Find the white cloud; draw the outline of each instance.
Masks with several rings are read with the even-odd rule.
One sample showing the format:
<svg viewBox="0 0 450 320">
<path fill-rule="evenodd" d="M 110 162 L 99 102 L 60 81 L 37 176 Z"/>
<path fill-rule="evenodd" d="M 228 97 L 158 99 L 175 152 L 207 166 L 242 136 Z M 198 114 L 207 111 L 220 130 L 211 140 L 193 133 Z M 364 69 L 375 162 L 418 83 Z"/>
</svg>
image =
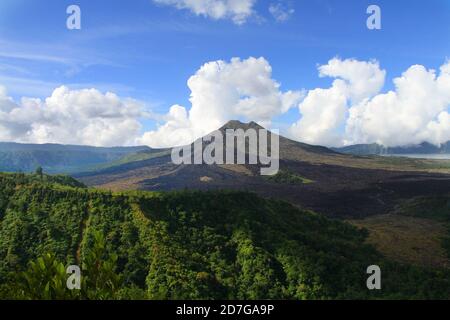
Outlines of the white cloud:
<svg viewBox="0 0 450 320">
<path fill-rule="evenodd" d="M 127 145 L 133 143 L 141 128 L 141 124 L 138 120 L 144 113 L 142 104 L 135 100 L 129 99 L 122 99 L 112 93 L 103 94 L 95 89 L 71 90 L 63 86 L 54 90 L 51 96 L 43 100 L 31 98 L 23 98 L 19 104 L 8 97 L 5 89 L 0 89 L 0 141 L 9 141 L 39 143 L 49 143 L 82 144 L 100 146 Z"/>
<path fill-rule="evenodd" d="M 353 103 L 357 103 L 364 99 L 369 98 L 378 93 L 383 87 L 385 80 L 386 72 L 380 69 L 379 63 L 376 61 L 370 61 L 368 62 L 351 59 L 342 60 L 338 58 L 333 58 L 325 65 L 319 66 L 319 77 L 326 77 L 339 78 L 332 84 L 342 83 L 346 94 Z"/>
<path fill-rule="evenodd" d="M 435 70 L 427 70 L 424 66 L 416 65 L 411 67 L 399 77 L 394 80 L 395 90 L 380 94 L 369 100 L 353 106 L 349 109 L 350 115 L 347 123 L 346 132 L 349 139 L 347 143 L 364 142 L 376 142 L 388 146 L 394 146 L 419 143 L 426 141 L 437 145 L 450 140 L 450 118 L 448 113 L 450 104 L 450 61 L 442 66 L 438 75 Z"/>
<path fill-rule="evenodd" d="M 255 121 L 270 128 L 272 120 L 298 104 L 300 119 L 291 126 L 289 132 L 293 138 L 307 143 L 334 146 L 349 144 L 375 142 L 388 146 L 411 144 L 427 141 L 437 145 L 450 140 L 450 62 L 445 63 L 438 72 L 419 65 L 412 66 L 399 77 L 394 79 L 394 89 L 385 93 L 381 92 L 385 82 L 386 73 L 376 61 L 343 60 L 335 58 L 318 68 L 320 77 L 329 77 L 334 79 L 330 87 L 309 90 L 304 97 L 301 91 L 280 91 L 280 84 L 272 78 L 272 68 L 266 59 L 252 57 L 244 60 L 235 57 L 229 61 L 213 61 L 205 64 L 188 80 L 191 108 L 175 105 L 160 119 L 162 123 L 154 131 L 142 132 L 141 118 L 156 117 L 145 110 L 144 103 L 128 98 L 124 99 L 111 92 L 103 93 L 96 89 L 71 90 L 64 86 L 56 88 L 47 99 L 23 98 L 18 102 L 9 97 L 5 88 L 0 85 L 0 141 L 14 141 L 18 142 L 82 144 L 102 146 L 144 144 L 154 147 L 165 147 L 186 144 L 218 128 L 229 120 L 236 119 Z"/>
<path fill-rule="evenodd" d="M 306 98 L 299 106 L 299 110 L 302 116 L 300 120 L 291 127 L 290 132 L 295 138 L 305 143 L 325 145 L 333 145 L 338 144 L 340 137 L 338 130 L 345 119 L 345 115 L 347 108 L 347 98 L 344 92 L 345 90 L 343 82 L 338 82 L 329 89 L 316 89 L 309 91 Z"/>
<path fill-rule="evenodd" d="M 269 11 L 276 21 L 280 22 L 284 22 L 290 19 L 295 12 L 296 11 L 292 8 L 279 2 L 279 3 L 269 5 Z"/>
<path fill-rule="evenodd" d="M 272 118 L 286 112 L 300 100 L 301 92 L 281 92 L 279 83 L 272 79 L 272 68 L 264 58 L 251 58 L 244 60 L 233 58 L 230 62 L 216 61 L 205 63 L 188 81 L 188 86 L 191 91 L 190 101 L 192 106 L 188 112 L 184 107 L 177 105 L 172 107 L 166 117 L 166 122 L 155 131 L 146 132 L 139 142 L 157 147 L 179 145 L 189 143 L 198 138 L 217 129 L 229 120 L 243 118 L 269 125 Z"/>
<path fill-rule="evenodd" d="M 204 64 L 187 82 L 192 94 L 190 98 L 192 106 L 188 111 L 184 106 L 174 105 L 166 115 L 162 117 L 164 122 L 157 130 L 141 133 L 142 126 L 139 119 L 143 117 L 156 117 L 145 111 L 144 103 L 131 99 L 123 99 L 110 92 L 103 94 L 97 89 L 89 89 L 71 90 L 64 86 L 55 89 L 51 95 L 43 101 L 35 98 L 22 98 L 19 104 L 8 96 L 5 88 L 0 87 L 0 141 L 9 141 L 39 143 L 83 144 L 101 146 L 144 144 L 154 147 L 165 147 L 189 143 L 201 136 L 215 130 L 228 121 L 234 119 L 242 119 L 258 121 L 262 124 L 269 125 L 272 118 L 286 112 L 298 103 L 301 97 L 301 92 L 281 92 L 279 83 L 272 79 L 272 68 L 264 58 L 251 58 L 244 60 L 234 58 L 230 62 L 215 61 Z"/>
<path fill-rule="evenodd" d="M 0 110 L 4 109 L 5 110 L 9 111 L 14 105 L 14 104 L 13 100 L 9 97 L 8 97 L 6 88 L 5 87 L 0 85 Z"/>
<path fill-rule="evenodd" d="M 346 120 L 348 107 L 350 103 L 358 103 L 373 96 L 380 91 L 384 83 L 385 75 L 385 71 L 380 69 L 378 63 L 374 61 L 368 62 L 357 61 L 353 59 L 343 60 L 334 58 L 325 65 L 319 67 L 319 75 L 322 77 L 330 77 L 337 78 L 329 89 L 325 89 L 319 88 L 311 90 L 307 93 L 306 97 L 299 106 L 299 110 L 301 115 L 301 119 L 291 127 L 290 132 L 293 137 L 306 143 L 326 145 L 337 145 L 342 144 L 342 128 Z"/>
<path fill-rule="evenodd" d="M 393 80 L 395 89 L 386 93 L 380 93 L 384 85 L 385 79 L 385 71 L 381 70 L 378 63 L 374 61 L 368 62 L 353 60 L 343 60 L 336 58 L 331 60 L 325 65 L 319 67 L 319 76 L 336 78 L 330 88 L 310 90 L 298 107 L 302 118 L 290 128 L 290 132 L 293 137 L 304 142 L 332 146 L 346 145 L 360 143 L 371 143 L 375 142 L 387 146 L 396 146 L 421 143 L 425 141 L 438 145 L 450 140 L 450 61 L 441 67 L 438 75 L 435 70 L 427 70 L 424 66 L 416 65 L 412 66 L 399 77 Z"/>
<path fill-rule="evenodd" d="M 153 0 L 155 3 L 160 4 L 173 6 L 179 9 L 187 9 L 197 15 L 205 16 L 216 20 L 221 19 L 230 19 L 237 24 L 244 24 L 250 16 L 254 14 L 253 7 L 256 1 L 257 0 Z"/>
</svg>

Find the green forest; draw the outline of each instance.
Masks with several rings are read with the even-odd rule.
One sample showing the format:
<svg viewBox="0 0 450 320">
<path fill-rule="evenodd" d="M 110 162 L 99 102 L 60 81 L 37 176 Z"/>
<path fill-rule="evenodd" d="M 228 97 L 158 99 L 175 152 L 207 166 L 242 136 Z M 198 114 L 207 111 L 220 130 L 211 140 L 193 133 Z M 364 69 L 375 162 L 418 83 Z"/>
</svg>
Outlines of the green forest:
<svg viewBox="0 0 450 320">
<path fill-rule="evenodd" d="M 295 207 L 286 202 L 261 198 L 252 193 L 229 191 L 130 192 L 116 193 L 88 188 L 68 176 L 48 176 L 39 171 L 35 174 L 0 174 L 0 299 L 401 299 L 450 299 L 450 276 L 448 270 L 431 270 L 389 261 L 364 241 L 368 233 L 346 223 Z M 82 271 L 82 285 L 80 290 L 70 290 L 65 287 L 67 276 L 65 269 L 69 265 L 79 265 Z M 366 286 L 368 265 L 380 265 L 382 272 L 382 290 L 368 290 Z"/>
</svg>

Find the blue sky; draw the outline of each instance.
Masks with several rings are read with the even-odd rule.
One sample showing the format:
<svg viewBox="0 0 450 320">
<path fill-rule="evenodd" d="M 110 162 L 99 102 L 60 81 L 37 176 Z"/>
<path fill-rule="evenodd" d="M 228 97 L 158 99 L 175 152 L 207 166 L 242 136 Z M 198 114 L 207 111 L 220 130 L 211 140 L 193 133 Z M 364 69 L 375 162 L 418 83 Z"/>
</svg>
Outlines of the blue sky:
<svg viewBox="0 0 450 320">
<path fill-rule="evenodd" d="M 272 67 L 272 78 L 281 84 L 281 91 L 329 87 L 334 79 L 318 76 L 318 65 L 324 65 L 335 56 L 344 59 L 354 58 L 363 61 L 376 59 L 387 73 L 383 92 L 392 88 L 392 80 L 413 65 L 418 64 L 438 70 L 450 55 L 450 2 L 445 0 L 415 1 L 407 0 L 385 1 L 379 0 L 359 1 L 323 0 L 297 1 L 259 0 L 253 7 L 254 14 L 246 19 L 245 23 L 237 24 L 229 19 L 216 19 L 197 15 L 188 9 L 179 9 L 169 5 L 156 4 L 150 0 L 117 1 L 111 0 L 1 0 L 0 5 L 0 85 L 6 87 L 9 96 L 17 101 L 24 96 L 43 98 L 50 96 L 57 86 L 66 85 L 72 89 L 95 87 L 103 92 L 112 91 L 123 97 L 131 97 L 144 102 L 154 112 L 164 115 L 174 103 L 190 108 L 187 81 L 205 62 L 219 60 L 229 61 L 233 57 L 264 57 Z M 68 30 L 66 26 L 66 7 L 72 4 L 80 5 L 82 13 L 82 30 Z M 382 10 L 382 30 L 368 30 L 366 26 L 366 9 L 371 4 L 378 4 Z M 277 4 L 294 11 L 286 21 L 278 21 L 269 13 L 269 6 Z M 289 123 L 297 121 L 298 111 L 294 108 L 274 120 Z M 156 121 L 144 119 L 142 131 L 155 128 Z"/>
</svg>

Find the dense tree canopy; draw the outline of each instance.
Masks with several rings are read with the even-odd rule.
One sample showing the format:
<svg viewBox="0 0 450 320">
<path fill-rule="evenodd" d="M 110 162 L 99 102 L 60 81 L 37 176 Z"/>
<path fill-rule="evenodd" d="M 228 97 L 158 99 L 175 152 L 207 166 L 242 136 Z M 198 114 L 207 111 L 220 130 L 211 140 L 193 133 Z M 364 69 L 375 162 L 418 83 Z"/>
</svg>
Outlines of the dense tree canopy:
<svg viewBox="0 0 450 320">
<path fill-rule="evenodd" d="M 365 242 L 366 232 L 343 222 L 328 219 L 320 215 L 297 208 L 285 202 L 263 199 L 251 193 L 222 191 L 154 193 L 144 192 L 114 193 L 89 189 L 69 177 L 14 174 L 0 174 L 0 298 L 12 298 L 159 299 L 337 299 L 360 298 L 450 298 L 450 277 L 447 270 L 430 270 L 389 262 Z M 50 278 L 60 276 L 62 267 L 71 264 L 81 265 L 85 280 L 83 294 L 59 293 L 58 288 L 26 290 L 26 281 L 16 275 L 24 273 L 28 275 L 29 282 L 44 283 L 61 283 L 38 276 L 41 269 L 49 270 Z M 383 269 L 383 291 L 369 291 L 366 286 L 366 268 L 374 263 Z"/>
</svg>

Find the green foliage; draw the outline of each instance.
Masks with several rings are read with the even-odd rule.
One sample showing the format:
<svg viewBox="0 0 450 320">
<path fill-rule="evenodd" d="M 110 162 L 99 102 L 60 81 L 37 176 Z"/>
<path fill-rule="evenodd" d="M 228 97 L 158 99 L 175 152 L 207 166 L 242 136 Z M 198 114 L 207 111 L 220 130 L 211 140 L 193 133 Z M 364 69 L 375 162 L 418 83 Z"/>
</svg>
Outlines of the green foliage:
<svg viewBox="0 0 450 320">
<path fill-rule="evenodd" d="M 280 170 L 278 173 L 272 176 L 268 177 L 268 180 L 278 183 L 291 184 L 309 184 L 315 182 L 312 180 L 308 179 L 289 171 L 285 170 Z"/>
<path fill-rule="evenodd" d="M 115 254 L 106 254 L 106 244 L 103 236 L 100 232 L 96 232 L 93 234 L 94 238 L 94 244 L 88 249 L 83 262 L 83 273 L 81 295 L 84 298 L 101 300 L 114 298 L 116 293 L 122 287 L 122 280 L 120 275 L 116 273 L 117 255 Z"/>
<path fill-rule="evenodd" d="M 6 283 L 0 290 L 0 297 L 7 297 L 10 299 L 33 300 L 64 300 L 83 299 L 96 300 L 113 299 L 125 296 L 135 297 L 139 295 L 139 291 L 134 288 L 126 288 L 122 286 L 121 276 L 116 273 L 116 268 L 117 256 L 113 254 L 108 257 L 105 250 L 105 241 L 101 233 L 97 232 L 94 235 L 95 239 L 93 244 L 86 256 L 83 266 L 81 277 L 80 289 L 75 289 L 71 290 L 67 288 L 67 280 L 69 276 L 66 272 L 67 268 L 64 264 L 60 262 L 54 254 L 50 253 L 45 254 L 34 261 L 29 262 L 27 269 L 16 276 L 11 276 L 13 280 Z"/>
<path fill-rule="evenodd" d="M 73 181 L 44 175 L 42 181 L 35 175 L 0 175 L 0 298 L 55 299 L 334 299 L 426 298 L 441 299 L 450 297 L 450 278 L 448 270 L 426 270 L 421 268 L 401 265 L 388 261 L 365 242 L 367 233 L 340 221 L 336 221 L 295 207 L 285 202 L 263 199 L 251 193 L 222 191 L 153 193 L 143 192 L 114 193 L 77 187 Z M 77 296 L 72 296 L 60 288 L 67 278 L 62 267 L 71 264 L 82 265 L 82 288 Z M 383 290 L 375 292 L 366 289 L 366 267 L 373 264 L 380 265 L 383 273 Z M 14 273 L 28 275 L 21 278 L 11 277 Z"/>
<path fill-rule="evenodd" d="M 36 168 L 35 174 L 41 178 L 42 180 L 43 174 L 43 168 L 40 166 Z"/>
<path fill-rule="evenodd" d="M 65 266 L 57 260 L 56 256 L 52 254 L 46 254 L 36 260 L 37 261 L 30 261 L 27 271 L 21 272 L 16 282 L 18 287 L 13 288 L 18 291 L 15 294 L 19 295 L 15 298 L 37 300 L 61 300 L 74 299 L 77 293 L 67 289 L 66 284 L 67 278 Z"/>
<path fill-rule="evenodd" d="M 408 200 L 398 205 L 396 209 L 396 213 L 399 214 L 417 217 L 431 219 L 446 222 L 450 222 L 450 195 L 445 196 L 441 195 L 442 196 L 437 196 L 419 197 Z"/>
<path fill-rule="evenodd" d="M 445 250 L 448 257 L 450 258 L 450 195 L 446 195 L 421 197 L 414 198 L 404 202 L 397 206 L 395 213 L 403 215 L 435 220 L 446 224 L 447 231 L 447 235 L 441 239 L 442 246 Z"/>
</svg>

